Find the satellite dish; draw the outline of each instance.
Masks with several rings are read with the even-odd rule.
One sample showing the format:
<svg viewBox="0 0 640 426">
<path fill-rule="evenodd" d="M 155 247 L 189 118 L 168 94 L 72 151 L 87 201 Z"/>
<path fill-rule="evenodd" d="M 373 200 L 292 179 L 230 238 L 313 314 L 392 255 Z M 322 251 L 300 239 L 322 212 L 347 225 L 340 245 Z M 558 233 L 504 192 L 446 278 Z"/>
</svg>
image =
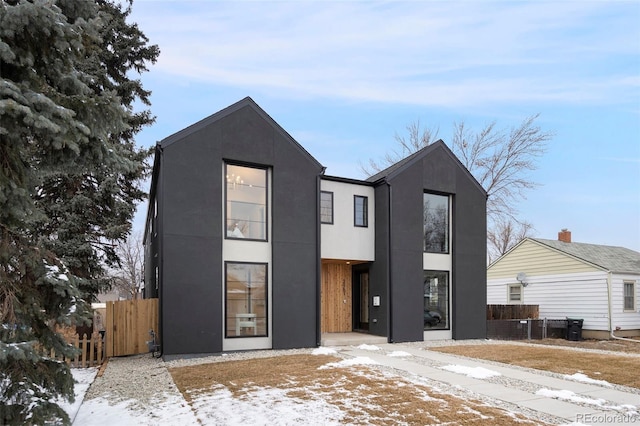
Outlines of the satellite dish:
<svg viewBox="0 0 640 426">
<path fill-rule="evenodd" d="M 528 282 L 526 282 L 526 274 L 523 272 L 519 272 L 516 277 L 516 278 L 524 287 L 528 286 Z"/>
</svg>

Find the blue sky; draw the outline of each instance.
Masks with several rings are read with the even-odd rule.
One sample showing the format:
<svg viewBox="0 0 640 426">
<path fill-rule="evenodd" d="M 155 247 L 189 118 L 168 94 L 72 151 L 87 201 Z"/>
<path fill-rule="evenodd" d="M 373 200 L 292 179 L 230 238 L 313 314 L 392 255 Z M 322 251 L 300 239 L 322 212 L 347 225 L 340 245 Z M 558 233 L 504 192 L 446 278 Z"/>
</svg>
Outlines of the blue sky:
<svg viewBox="0 0 640 426">
<path fill-rule="evenodd" d="M 326 174 L 364 179 L 359 163 L 380 158 L 394 146 L 394 134 L 406 134 L 406 125 L 419 120 L 421 125 L 439 129 L 438 136 L 448 143 L 455 121 L 477 129 L 493 121 L 507 131 L 532 114 L 541 113 L 536 124 L 555 134 L 532 179 L 540 184 L 517 207 L 518 217 L 534 224 L 536 237 L 555 239 L 560 228 L 570 229 L 576 242 L 624 246 L 640 252 L 640 23 L 640 1 L 470 1 L 456 2 L 416 1 L 396 2 L 332 1 L 234 1 L 134 1 L 132 19 L 161 50 L 159 61 L 141 77 L 146 88 L 153 91 L 151 101 L 156 123 L 138 135 L 138 144 L 148 146 L 249 95 L 328 169 Z M 141 213 L 133 226 L 142 227 Z"/>
</svg>

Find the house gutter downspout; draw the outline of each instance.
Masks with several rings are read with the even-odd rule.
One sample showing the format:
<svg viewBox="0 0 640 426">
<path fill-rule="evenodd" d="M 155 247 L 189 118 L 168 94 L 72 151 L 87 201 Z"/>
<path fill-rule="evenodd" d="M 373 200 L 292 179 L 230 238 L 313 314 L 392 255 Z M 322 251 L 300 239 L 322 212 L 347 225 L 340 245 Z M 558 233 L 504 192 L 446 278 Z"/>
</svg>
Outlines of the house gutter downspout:
<svg viewBox="0 0 640 426">
<path fill-rule="evenodd" d="M 629 341 L 637 343 L 640 343 L 640 340 L 637 340 L 619 337 L 614 335 L 614 331 L 612 317 L 612 273 L 610 270 L 607 274 L 607 279 L 608 301 L 609 327 L 610 337 L 617 340 Z"/>
<path fill-rule="evenodd" d="M 159 272 L 158 277 L 158 316 L 158 331 L 160 350 L 159 358 L 163 356 L 163 301 L 164 303 L 163 294 L 163 268 L 163 239 L 164 235 L 163 224 L 163 198 L 158 199 L 158 193 L 163 194 L 163 183 L 160 177 L 160 172 L 163 168 L 163 163 L 164 159 L 163 152 L 163 147 L 158 143 L 156 146 L 156 151 L 158 154 L 158 159 L 160 164 L 156 184 L 160 188 L 156 187 L 155 198 L 158 210 L 157 214 L 158 240 L 158 263 L 157 263 Z"/>
<path fill-rule="evenodd" d="M 320 347 L 322 344 L 321 317 L 321 275 L 322 271 L 321 266 L 322 262 L 321 243 L 321 228 L 320 205 L 321 183 L 321 176 L 325 174 L 326 167 L 322 167 L 321 173 L 317 176 L 317 180 L 316 187 L 317 185 L 316 204 L 317 208 L 316 219 L 316 346 Z"/>
<path fill-rule="evenodd" d="M 393 321 L 392 298 L 392 288 L 391 284 L 392 276 L 392 233 L 393 225 L 392 227 L 393 220 L 392 211 L 393 213 L 392 204 L 392 186 L 386 179 L 385 182 L 388 188 L 388 262 L 387 293 L 387 312 L 388 334 L 388 343 L 394 343 L 393 334 Z"/>
</svg>

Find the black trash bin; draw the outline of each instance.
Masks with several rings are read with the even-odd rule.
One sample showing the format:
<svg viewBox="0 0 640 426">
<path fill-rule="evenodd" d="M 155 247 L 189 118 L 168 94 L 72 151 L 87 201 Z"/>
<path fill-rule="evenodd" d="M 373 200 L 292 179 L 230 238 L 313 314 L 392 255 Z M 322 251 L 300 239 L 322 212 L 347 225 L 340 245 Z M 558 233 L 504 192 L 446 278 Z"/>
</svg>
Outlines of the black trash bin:
<svg viewBox="0 0 640 426">
<path fill-rule="evenodd" d="M 574 341 L 578 341 L 582 340 L 582 333 L 583 319 L 577 319 L 567 318 L 566 340 Z"/>
</svg>

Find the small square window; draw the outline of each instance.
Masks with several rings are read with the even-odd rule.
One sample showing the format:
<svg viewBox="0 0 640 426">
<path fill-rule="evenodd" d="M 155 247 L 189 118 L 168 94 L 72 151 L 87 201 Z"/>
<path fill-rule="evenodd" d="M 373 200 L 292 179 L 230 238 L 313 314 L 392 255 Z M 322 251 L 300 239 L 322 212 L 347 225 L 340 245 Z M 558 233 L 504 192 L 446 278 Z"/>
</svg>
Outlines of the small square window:
<svg viewBox="0 0 640 426">
<path fill-rule="evenodd" d="M 523 297 L 522 291 L 523 287 L 519 284 L 515 284 L 517 285 L 510 285 L 508 289 L 508 302 L 511 303 L 522 303 L 522 295 Z"/>
<path fill-rule="evenodd" d="M 368 197 L 356 195 L 354 197 L 354 226 L 359 227 L 368 227 Z"/>
<path fill-rule="evenodd" d="M 326 191 L 321 191 L 320 204 L 320 209 L 321 223 L 329 224 L 333 224 L 333 193 Z"/>
</svg>

